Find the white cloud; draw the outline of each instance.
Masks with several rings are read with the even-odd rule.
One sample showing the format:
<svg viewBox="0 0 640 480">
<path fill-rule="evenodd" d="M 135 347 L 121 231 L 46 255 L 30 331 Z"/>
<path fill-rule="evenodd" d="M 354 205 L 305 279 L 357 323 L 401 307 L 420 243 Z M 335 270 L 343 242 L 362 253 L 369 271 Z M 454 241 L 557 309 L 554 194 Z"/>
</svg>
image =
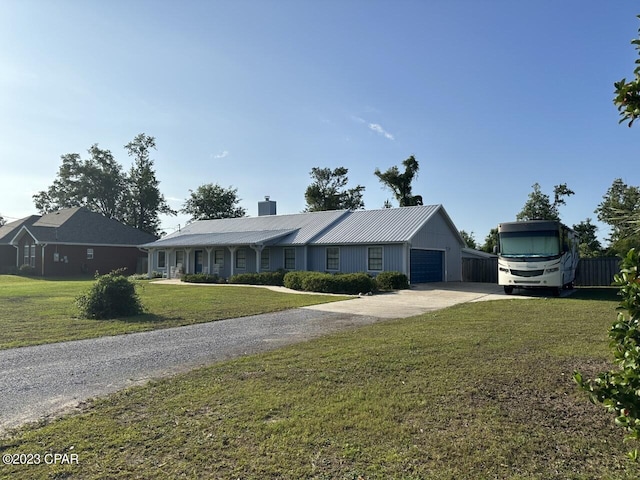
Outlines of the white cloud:
<svg viewBox="0 0 640 480">
<path fill-rule="evenodd" d="M 230 153 L 226 150 L 219 153 L 211 156 L 215 159 L 222 159 L 228 156 L 229 154 Z"/>
<path fill-rule="evenodd" d="M 369 125 L 369 129 L 384 136 L 384 137 L 388 139 L 393 140 L 395 139 L 393 135 L 386 131 L 380 124 L 370 123 Z"/>
</svg>

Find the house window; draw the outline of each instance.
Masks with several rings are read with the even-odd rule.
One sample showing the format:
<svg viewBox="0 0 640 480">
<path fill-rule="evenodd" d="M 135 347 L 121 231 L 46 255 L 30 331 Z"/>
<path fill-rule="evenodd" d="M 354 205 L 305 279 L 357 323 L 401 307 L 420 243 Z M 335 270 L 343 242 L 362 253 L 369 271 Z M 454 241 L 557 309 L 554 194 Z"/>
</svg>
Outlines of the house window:
<svg viewBox="0 0 640 480">
<path fill-rule="evenodd" d="M 88 260 L 92 260 L 94 257 L 94 249 L 92 248 L 87 248 L 87 258 Z"/>
<path fill-rule="evenodd" d="M 223 266 L 224 264 L 224 250 L 215 250 L 214 253 L 214 264 L 219 266 Z"/>
<path fill-rule="evenodd" d="M 284 268 L 287 270 L 295 270 L 296 265 L 296 261 L 295 248 L 285 248 L 284 251 Z"/>
<path fill-rule="evenodd" d="M 383 271 L 383 247 L 368 247 L 368 271 Z"/>
<path fill-rule="evenodd" d="M 30 263 L 30 248 L 29 244 L 25 244 L 24 247 L 24 255 L 23 264 L 25 265 L 29 265 Z"/>
<path fill-rule="evenodd" d="M 176 267 L 180 266 L 184 266 L 184 253 L 186 253 L 182 250 L 177 250 L 175 256 L 175 265 Z"/>
<path fill-rule="evenodd" d="M 163 251 L 158 251 L 158 268 L 166 268 L 166 252 L 162 250 Z"/>
<path fill-rule="evenodd" d="M 333 271 L 338 271 L 340 268 L 340 247 L 328 247 L 326 250 L 326 270 Z"/>
<path fill-rule="evenodd" d="M 269 270 L 270 268 L 270 253 L 269 249 L 264 249 L 261 251 L 260 262 L 260 266 L 261 270 Z"/>
<path fill-rule="evenodd" d="M 236 260 L 235 265 L 237 269 L 246 269 L 246 251 L 245 249 L 241 249 L 236 252 Z"/>
</svg>

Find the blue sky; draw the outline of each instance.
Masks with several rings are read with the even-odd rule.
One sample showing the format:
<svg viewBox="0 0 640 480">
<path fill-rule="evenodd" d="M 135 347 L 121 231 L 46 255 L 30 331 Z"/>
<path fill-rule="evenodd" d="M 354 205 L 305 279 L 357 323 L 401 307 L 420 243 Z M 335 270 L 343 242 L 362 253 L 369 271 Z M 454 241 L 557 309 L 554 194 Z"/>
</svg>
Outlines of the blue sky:
<svg viewBox="0 0 640 480">
<path fill-rule="evenodd" d="M 550 195 L 554 185 L 566 182 L 576 193 L 561 210 L 562 220 L 571 225 L 590 217 L 613 180 L 621 176 L 629 185 L 639 185 L 638 154 L 640 127 L 619 126 L 613 99 L 613 82 L 632 75 L 636 53 L 629 41 L 637 35 L 639 4 L 631 1 L 538 0 L 532 3 L 509 0 L 342 0 L 124 1 L 0 0 L 0 213 L 8 220 L 36 213 L 31 196 L 53 183 L 62 154 L 77 152 L 84 156 L 93 143 L 110 150 L 127 169 L 131 163 L 122 146 L 142 132 L 156 137 L 158 149 L 152 156 L 162 192 L 176 210 L 200 184 L 213 183 L 235 187 L 249 215 L 257 215 L 257 202 L 267 195 L 278 202 L 278 214 L 297 213 L 305 208 L 304 194 L 312 167 L 348 167 L 350 186 L 365 185 L 365 208 L 378 209 L 392 196 L 372 174 L 376 167 L 385 170 L 414 154 L 421 168 L 413 189 L 429 204 L 443 204 L 457 227 L 473 233 L 479 242 L 500 222 L 515 220 L 535 181 Z M 183 215 L 162 219 L 168 234 L 188 219 Z"/>
</svg>

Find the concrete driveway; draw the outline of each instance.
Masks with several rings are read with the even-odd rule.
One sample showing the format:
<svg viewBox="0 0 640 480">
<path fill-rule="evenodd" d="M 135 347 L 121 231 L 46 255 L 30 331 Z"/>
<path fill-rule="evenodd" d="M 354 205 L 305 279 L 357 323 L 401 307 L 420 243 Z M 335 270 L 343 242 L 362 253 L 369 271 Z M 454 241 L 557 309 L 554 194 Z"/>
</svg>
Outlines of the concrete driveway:
<svg viewBox="0 0 640 480">
<path fill-rule="evenodd" d="M 421 284 L 411 289 L 360 297 L 353 300 L 303 307 L 307 309 L 346 314 L 370 316 L 380 318 L 404 318 L 421 314 L 427 312 L 445 308 L 462 303 L 492 300 L 500 300 L 516 298 L 530 298 L 523 295 L 506 296 L 502 288 L 495 284 L 477 283 L 457 283 L 437 283 Z"/>
</svg>

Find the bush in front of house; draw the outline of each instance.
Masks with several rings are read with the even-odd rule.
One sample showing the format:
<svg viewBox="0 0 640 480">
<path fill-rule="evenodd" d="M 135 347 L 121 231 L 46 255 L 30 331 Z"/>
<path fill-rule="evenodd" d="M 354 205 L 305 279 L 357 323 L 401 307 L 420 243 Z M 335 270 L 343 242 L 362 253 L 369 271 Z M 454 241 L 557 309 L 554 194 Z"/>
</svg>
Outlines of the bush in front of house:
<svg viewBox="0 0 640 480">
<path fill-rule="evenodd" d="M 106 319 L 138 315 L 144 312 L 144 308 L 136 291 L 136 284 L 123 274 L 124 269 L 120 269 L 101 276 L 96 274 L 96 281 L 86 294 L 80 296 L 75 300 L 81 317 L 96 319 Z"/>
<path fill-rule="evenodd" d="M 305 275 L 312 272 L 296 271 L 291 271 L 286 273 L 284 277 L 284 286 L 287 288 L 299 291 L 303 291 L 302 281 Z"/>
<path fill-rule="evenodd" d="M 323 293 L 332 293 L 356 295 L 362 293 L 368 293 L 376 290 L 375 280 L 365 273 L 335 274 L 304 271 L 288 272 L 284 280 L 285 287 L 296 290 Z"/>
<path fill-rule="evenodd" d="M 409 289 L 409 282 L 408 277 L 404 274 L 400 272 L 394 271 L 386 271 L 378 274 L 375 278 L 378 289 L 385 291 L 405 289 Z"/>
<path fill-rule="evenodd" d="M 229 278 L 229 283 L 234 284 L 259 285 L 280 286 L 284 286 L 284 278 L 287 271 L 281 269 L 274 272 L 246 273 L 236 274 Z"/>
<path fill-rule="evenodd" d="M 28 264 L 24 264 L 20 266 L 18 270 L 18 274 L 24 276 L 34 276 L 36 271 L 34 267 Z"/>
<path fill-rule="evenodd" d="M 199 283 L 216 284 L 225 283 L 223 279 L 219 275 L 215 274 L 210 274 L 197 273 L 193 274 L 185 274 L 181 276 L 181 281 L 187 283 Z"/>
</svg>

